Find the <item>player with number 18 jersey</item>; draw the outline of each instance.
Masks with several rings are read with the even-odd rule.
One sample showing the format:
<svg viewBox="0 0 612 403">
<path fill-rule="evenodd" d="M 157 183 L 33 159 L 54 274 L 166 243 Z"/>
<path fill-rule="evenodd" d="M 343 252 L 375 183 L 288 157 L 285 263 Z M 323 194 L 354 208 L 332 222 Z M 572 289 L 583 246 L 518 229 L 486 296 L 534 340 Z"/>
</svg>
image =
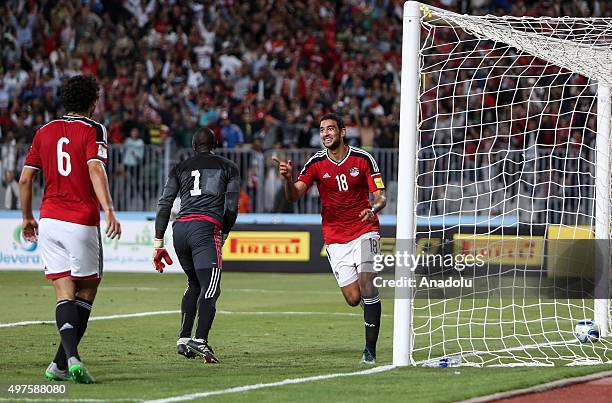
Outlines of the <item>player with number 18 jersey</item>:
<svg viewBox="0 0 612 403">
<path fill-rule="evenodd" d="M 369 194 L 385 187 L 384 186 L 377 163 L 371 155 L 365 151 L 354 147 L 348 147 L 348 153 L 342 161 L 338 162 L 332 160 L 328 155 L 327 150 L 320 151 L 313 155 L 303 167 L 297 180 L 305 183 L 308 188 L 316 181 L 322 204 L 322 226 L 323 236 L 326 244 L 343 244 L 354 240 L 367 233 L 380 230 L 379 220 L 376 216 L 371 221 L 363 222 L 359 214 L 365 209 L 370 209 Z"/>
<path fill-rule="evenodd" d="M 361 362 L 370 365 L 375 364 L 376 350 L 381 314 L 381 304 L 378 290 L 374 283 L 376 273 L 373 269 L 373 264 L 379 251 L 380 229 L 377 213 L 385 207 L 386 203 L 385 189 L 377 163 L 368 152 L 346 144 L 346 128 L 341 118 L 334 114 L 325 114 L 320 121 L 320 136 L 323 149 L 315 154 L 307 161 L 295 182 L 293 180 L 293 166 L 291 161 L 282 161 L 276 157 L 272 159 L 278 164 L 279 174 L 283 181 L 286 199 L 290 202 L 294 202 L 304 195 L 315 182 L 322 202 L 322 228 L 326 253 L 333 273 L 347 303 L 352 306 L 363 305 L 366 340 Z M 371 194 L 373 201 L 369 203 Z"/>
</svg>

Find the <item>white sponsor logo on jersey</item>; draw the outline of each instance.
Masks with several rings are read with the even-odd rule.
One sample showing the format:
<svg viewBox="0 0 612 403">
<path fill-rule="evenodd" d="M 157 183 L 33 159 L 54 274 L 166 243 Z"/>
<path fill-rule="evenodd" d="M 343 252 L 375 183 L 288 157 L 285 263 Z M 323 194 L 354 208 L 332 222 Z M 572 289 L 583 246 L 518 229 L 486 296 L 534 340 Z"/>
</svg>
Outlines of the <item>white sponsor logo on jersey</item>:
<svg viewBox="0 0 612 403">
<path fill-rule="evenodd" d="M 330 173 L 326 173 L 323 175 L 323 179 L 331 178 L 332 177 L 328 174 Z"/>
</svg>

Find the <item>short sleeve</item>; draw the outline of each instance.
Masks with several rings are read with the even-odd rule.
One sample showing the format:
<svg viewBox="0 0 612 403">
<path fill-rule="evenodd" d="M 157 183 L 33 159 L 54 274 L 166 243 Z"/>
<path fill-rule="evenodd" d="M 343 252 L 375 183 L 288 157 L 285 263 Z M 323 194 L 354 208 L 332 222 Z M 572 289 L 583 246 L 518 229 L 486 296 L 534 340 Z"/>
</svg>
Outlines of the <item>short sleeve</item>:
<svg viewBox="0 0 612 403">
<path fill-rule="evenodd" d="M 300 181 L 306 184 L 309 189 L 316 180 L 316 164 L 309 162 L 303 167 L 298 176 L 297 181 Z"/>
<path fill-rule="evenodd" d="M 42 162 L 40 157 L 39 144 L 39 136 L 35 135 L 31 146 L 26 158 L 25 162 L 24 167 L 27 167 L 39 170 L 42 169 Z"/>
<path fill-rule="evenodd" d="M 377 164 L 373 157 L 369 156 L 369 159 L 366 164 L 366 170 L 368 185 L 369 192 L 371 193 L 376 191 L 385 189 L 384 183 L 379 169 Z"/>
<path fill-rule="evenodd" d="M 106 129 L 101 124 L 100 127 L 95 127 L 95 130 L 91 130 L 88 134 L 86 141 L 86 158 L 88 163 L 93 160 L 99 160 L 106 164 L 108 156 L 108 147 L 106 139 Z"/>
</svg>

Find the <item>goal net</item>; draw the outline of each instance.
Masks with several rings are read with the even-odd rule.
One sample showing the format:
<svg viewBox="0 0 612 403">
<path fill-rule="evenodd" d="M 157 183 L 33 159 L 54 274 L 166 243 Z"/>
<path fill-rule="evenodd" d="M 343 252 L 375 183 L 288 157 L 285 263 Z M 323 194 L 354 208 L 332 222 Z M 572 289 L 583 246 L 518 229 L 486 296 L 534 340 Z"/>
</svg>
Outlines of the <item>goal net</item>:
<svg viewBox="0 0 612 403">
<path fill-rule="evenodd" d="M 612 23 L 611 19 L 503 17 L 462 15 L 408 1 L 405 5 L 400 143 L 400 167 L 398 197 L 398 249 L 403 241 L 414 254 L 453 256 L 452 264 L 439 260 L 399 273 L 417 280 L 403 293 L 396 291 L 394 358 L 395 364 L 438 365 L 449 360 L 466 365 L 577 365 L 612 361 L 612 343 L 607 338 L 581 343 L 573 333 L 578 320 L 594 319 L 604 337 L 609 331 L 610 212 L 610 85 L 612 81 Z"/>
</svg>

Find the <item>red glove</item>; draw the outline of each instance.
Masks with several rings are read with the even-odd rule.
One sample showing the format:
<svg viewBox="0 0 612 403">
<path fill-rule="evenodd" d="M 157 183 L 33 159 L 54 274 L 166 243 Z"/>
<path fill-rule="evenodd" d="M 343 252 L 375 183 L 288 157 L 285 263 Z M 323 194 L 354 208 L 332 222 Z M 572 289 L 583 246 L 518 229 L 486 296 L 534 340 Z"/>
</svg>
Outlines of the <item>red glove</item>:
<svg viewBox="0 0 612 403">
<path fill-rule="evenodd" d="M 163 240 L 154 239 L 154 244 L 155 247 L 153 255 L 153 266 L 158 272 L 163 273 L 164 267 L 165 267 L 164 260 L 168 266 L 169 265 L 174 264 L 170 256 L 167 251 L 163 246 Z"/>
</svg>

